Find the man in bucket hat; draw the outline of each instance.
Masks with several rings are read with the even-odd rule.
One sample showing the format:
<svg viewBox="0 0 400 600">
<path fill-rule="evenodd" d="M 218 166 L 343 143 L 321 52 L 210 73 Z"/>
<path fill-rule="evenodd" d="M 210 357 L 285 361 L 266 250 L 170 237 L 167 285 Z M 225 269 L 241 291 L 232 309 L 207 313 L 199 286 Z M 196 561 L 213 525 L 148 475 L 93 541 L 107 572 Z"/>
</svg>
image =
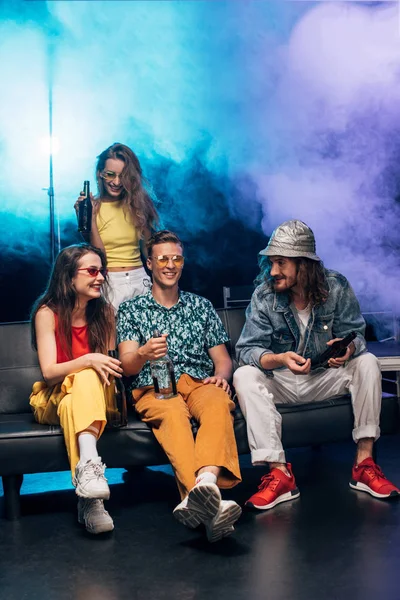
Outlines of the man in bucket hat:
<svg viewBox="0 0 400 600">
<path fill-rule="evenodd" d="M 379 422 L 381 403 L 381 374 L 376 357 L 367 352 L 364 336 L 365 326 L 358 302 L 350 285 L 343 275 L 325 268 L 316 253 L 314 234 L 306 224 L 298 220 L 291 220 L 283 223 L 274 231 L 266 248 L 261 251 L 259 285 L 255 290 L 246 313 L 246 321 L 236 348 L 241 367 L 234 373 L 234 384 L 242 411 L 246 419 L 249 444 L 253 465 L 269 464 L 269 473 L 263 476 L 258 491 L 245 503 L 250 507 L 262 510 L 267 510 L 282 502 L 291 500 L 300 496 L 290 464 L 286 460 L 281 441 L 281 417 L 274 404 L 319 401 L 346 393 L 351 393 L 354 418 L 353 438 L 357 446 L 350 484 L 353 489 L 366 492 L 377 498 L 384 499 L 399 496 L 400 490 L 387 479 L 372 458 L 373 445 L 380 435 Z M 345 337 L 353 331 L 357 335 L 341 357 L 330 358 L 327 367 L 314 367 L 320 355 L 337 340 Z"/>
</svg>

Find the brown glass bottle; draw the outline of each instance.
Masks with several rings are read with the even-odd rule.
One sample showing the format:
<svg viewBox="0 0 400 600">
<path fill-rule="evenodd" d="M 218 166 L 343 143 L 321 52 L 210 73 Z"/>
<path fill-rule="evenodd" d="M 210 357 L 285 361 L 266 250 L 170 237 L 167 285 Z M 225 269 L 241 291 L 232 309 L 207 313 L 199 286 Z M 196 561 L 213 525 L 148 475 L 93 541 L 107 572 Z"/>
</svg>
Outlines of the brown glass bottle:
<svg viewBox="0 0 400 600">
<path fill-rule="evenodd" d="M 106 407 L 107 425 L 113 428 L 123 427 L 127 425 L 127 406 L 125 389 L 122 378 L 112 377 L 111 380 L 110 393 L 106 393 Z M 117 350 L 110 350 L 107 354 L 113 358 L 118 358 L 118 354 Z"/>
</svg>

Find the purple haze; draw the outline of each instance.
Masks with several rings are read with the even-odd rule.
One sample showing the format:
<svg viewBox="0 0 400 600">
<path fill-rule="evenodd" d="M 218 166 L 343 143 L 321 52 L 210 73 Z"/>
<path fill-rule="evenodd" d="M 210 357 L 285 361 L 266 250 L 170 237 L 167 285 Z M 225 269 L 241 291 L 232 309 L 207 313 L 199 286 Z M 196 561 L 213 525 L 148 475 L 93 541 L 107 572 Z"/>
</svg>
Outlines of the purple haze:
<svg viewBox="0 0 400 600">
<path fill-rule="evenodd" d="M 359 295 L 364 309 L 392 308 L 399 312 L 399 261 L 400 227 L 398 195 L 400 187 L 400 43 L 398 6 L 388 3 L 378 6 L 363 6 L 358 3 L 323 3 L 307 12 L 294 28 L 287 47 L 278 51 L 282 70 L 273 95 L 268 101 L 268 127 L 262 128 L 262 135 L 268 136 L 268 152 L 258 154 L 251 174 L 258 186 L 258 196 L 263 208 L 263 229 L 268 234 L 281 222 L 290 218 L 300 218 L 312 227 L 316 235 L 318 252 L 327 266 L 343 272 L 350 280 Z"/>
</svg>

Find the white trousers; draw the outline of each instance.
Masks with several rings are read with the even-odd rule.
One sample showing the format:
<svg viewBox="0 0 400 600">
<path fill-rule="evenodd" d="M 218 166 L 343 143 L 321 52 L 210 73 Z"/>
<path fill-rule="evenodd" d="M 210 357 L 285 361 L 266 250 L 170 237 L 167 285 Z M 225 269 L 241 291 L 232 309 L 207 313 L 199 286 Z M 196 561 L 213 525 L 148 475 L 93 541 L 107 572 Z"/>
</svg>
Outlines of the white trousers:
<svg viewBox="0 0 400 600">
<path fill-rule="evenodd" d="M 378 361 L 374 355 L 366 353 L 349 361 L 347 365 L 338 369 L 329 369 L 322 371 L 312 372 L 307 375 L 295 375 L 288 369 L 274 370 L 274 378 L 268 378 L 258 367 L 244 366 L 235 371 L 233 380 L 240 406 L 247 423 L 248 440 L 253 464 L 263 464 L 267 462 L 286 462 L 285 455 L 281 441 L 281 427 L 282 417 L 274 405 L 281 403 L 289 404 L 321 401 L 350 392 L 354 417 L 353 440 L 357 441 L 364 438 L 378 439 L 380 434 L 379 424 L 381 404 L 381 374 Z"/>
<path fill-rule="evenodd" d="M 144 268 L 142 267 L 131 271 L 113 272 L 109 271 L 108 275 L 110 286 L 110 301 L 116 311 L 121 303 L 135 296 L 146 293 L 150 286 L 151 282 Z"/>
</svg>

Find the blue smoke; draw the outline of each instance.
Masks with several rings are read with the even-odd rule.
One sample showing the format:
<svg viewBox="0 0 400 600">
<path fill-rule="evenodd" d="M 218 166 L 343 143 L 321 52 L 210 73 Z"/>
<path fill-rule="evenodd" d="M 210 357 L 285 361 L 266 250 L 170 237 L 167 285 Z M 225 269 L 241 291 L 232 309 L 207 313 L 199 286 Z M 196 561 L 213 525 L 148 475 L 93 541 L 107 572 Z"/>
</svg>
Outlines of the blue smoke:
<svg viewBox="0 0 400 600">
<path fill-rule="evenodd" d="M 4 277 L 11 277 L 10 263 L 15 260 L 43 265 L 37 277 L 42 287 L 48 267 L 48 115 L 49 81 L 53 91 L 53 132 L 58 148 L 54 155 L 54 179 L 58 220 L 62 246 L 78 240 L 73 205 L 86 178 L 94 185 L 95 156 L 114 141 L 126 143 L 136 151 L 158 198 L 163 224 L 179 232 L 188 248 L 191 276 L 186 271 L 187 287 L 220 303 L 221 285 L 250 283 L 256 272 L 256 255 L 275 226 L 285 218 L 302 218 L 315 229 L 319 251 L 328 266 L 344 271 L 365 299 L 365 305 L 396 306 L 398 298 L 380 293 L 387 277 L 397 277 L 398 233 L 391 225 L 398 216 L 398 127 L 397 108 L 398 85 L 397 14 L 390 3 L 268 2 L 123 2 L 50 2 L 3 6 L 0 15 L 0 58 L 2 81 L 7 81 L 7 92 L 0 97 L 0 178 L 2 231 L 0 245 L 5 258 Z M 32 299 L 39 291 L 32 285 Z"/>
</svg>

